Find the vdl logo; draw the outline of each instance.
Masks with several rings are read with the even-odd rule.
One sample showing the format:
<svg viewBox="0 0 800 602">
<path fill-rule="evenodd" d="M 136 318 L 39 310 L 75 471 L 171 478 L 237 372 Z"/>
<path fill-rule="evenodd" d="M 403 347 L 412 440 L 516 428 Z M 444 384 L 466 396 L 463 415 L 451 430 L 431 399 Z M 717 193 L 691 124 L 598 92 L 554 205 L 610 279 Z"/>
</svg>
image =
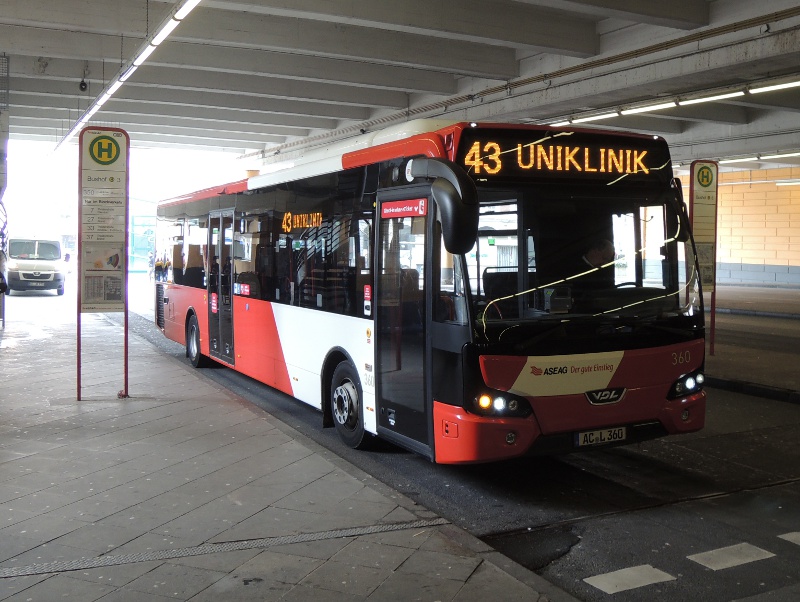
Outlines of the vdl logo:
<svg viewBox="0 0 800 602">
<path fill-rule="evenodd" d="M 109 165 L 114 163 L 119 157 L 121 152 L 118 142 L 108 135 L 103 135 L 94 139 L 89 146 L 89 153 L 91 158 L 97 163 L 101 165 Z"/>
</svg>

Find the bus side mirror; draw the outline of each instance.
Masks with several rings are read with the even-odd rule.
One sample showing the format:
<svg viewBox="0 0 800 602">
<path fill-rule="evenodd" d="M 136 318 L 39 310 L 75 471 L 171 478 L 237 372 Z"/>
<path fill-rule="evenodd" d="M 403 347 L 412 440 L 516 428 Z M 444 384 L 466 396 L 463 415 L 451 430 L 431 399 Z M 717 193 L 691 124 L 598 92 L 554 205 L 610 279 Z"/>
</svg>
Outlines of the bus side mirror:
<svg viewBox="0 0 800 602">
<path fill-rule="evenodd" d="M 432 178 L 431 194 L 438 207 L 441 218 L 443 243 L 447 251 L 453 254 L 467 253 L 474 245 L 477 237 L 479 210 L 477 199 L 477 191 L 473 182 L 466 173 L 455 164 L 447 160 L 428 158 L 418 158 L 411 161 L 411 173 L 413 177 Z"/>
<path fill-rule="evenodd" d="M 671 184 L 674 194 L 670 196 L 673 208 L 678 216 L 679 222 L 679 230 L 676 238 L 680 242 L 686 242 L 690 240 L 690 222 L 686 205 L 682 192 L 682 186 L 681 181 L 677 178 L 673 178 Z"/>
</svg>

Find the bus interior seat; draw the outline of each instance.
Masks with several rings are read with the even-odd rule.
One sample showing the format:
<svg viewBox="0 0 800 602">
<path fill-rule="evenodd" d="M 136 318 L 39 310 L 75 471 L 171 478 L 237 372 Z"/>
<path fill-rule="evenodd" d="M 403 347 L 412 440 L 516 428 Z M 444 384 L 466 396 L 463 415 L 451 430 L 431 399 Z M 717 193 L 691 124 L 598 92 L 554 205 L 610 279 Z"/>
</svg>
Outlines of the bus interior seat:
<svg viewBox="0 0 800 602">
<path fill-rule="evenodd" d="M 253 271 L 248 271 L 237 274 L 236 281 L 240 284 L 247 284 L 250 288 L 248 297 L 259 299 L 261 298 L 261 287 L 258 275 Z"/>
<path fill-rule="evenodd" d="M 503 299 L 496 304 L 506 318 L 510 316 L 517 310 L 517 301 L 516 297 L 511 297 L 518 292 L 518 272 L 515 268 L 509 269 L 489 267 L 485 269 L 483 273 L 483 280 L 484 294 L 487 301 Z"/>
</svg>

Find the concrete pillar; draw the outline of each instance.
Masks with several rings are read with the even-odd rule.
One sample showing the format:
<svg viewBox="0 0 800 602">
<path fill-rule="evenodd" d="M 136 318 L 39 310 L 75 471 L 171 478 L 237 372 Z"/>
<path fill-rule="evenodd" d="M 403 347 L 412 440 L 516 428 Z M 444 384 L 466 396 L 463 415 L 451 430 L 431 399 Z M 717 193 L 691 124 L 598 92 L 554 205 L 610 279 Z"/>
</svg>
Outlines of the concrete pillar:
<svg viewBox="0 0 800 602">
<path fill-rule="evenodd" d="M 9 116 L 7 111 L 0 110 L 0 199 L 1 201 L 7 182 L 7 164 L 6 160 L 7 152 L 7 146 L 9 135 Z"/>
<path fill-rule="evenodd" d="M 7 153 L 9 133 L 9 118 L 8 111 L 0 110 L 0 251 L 5 250 L 7 229 L 7 213 L 2 201 L 7 183 Z"/>
</svg>

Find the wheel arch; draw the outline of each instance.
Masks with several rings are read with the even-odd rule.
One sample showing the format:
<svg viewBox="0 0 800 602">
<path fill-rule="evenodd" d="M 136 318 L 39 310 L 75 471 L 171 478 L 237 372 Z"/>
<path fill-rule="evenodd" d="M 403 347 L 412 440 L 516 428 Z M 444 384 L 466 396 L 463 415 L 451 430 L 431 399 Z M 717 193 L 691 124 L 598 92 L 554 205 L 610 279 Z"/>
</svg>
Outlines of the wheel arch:
<svg viewBox="0 0 800 602">
<path fill-rule="evenodd" d="M 186 314 L 184 320 L 184 342 L 186 357 L 189 357 L 188 332 L 189 322 L 192 316 L 197 317 L 198 324 L 198 328 L 200 328 L 200 332 L 202 336 L 202 326 L 197 312 L 192 305 L 187 308 Z"/>
<path fill-rule="evenodd" d="M 358 369 L 353 359 L 347 351 L 340 347 L 334 347 L 329 351 L 324 360 L 322 368 L 320 381 L 323 419 L 323 428 L 329 428 L 334 427 L 334 422 L 331 405 L 331 385 L 334 372 L 336 368 L 340 363 L 345 361 L 351 364 L 358 375 Z"/>
</svg>

